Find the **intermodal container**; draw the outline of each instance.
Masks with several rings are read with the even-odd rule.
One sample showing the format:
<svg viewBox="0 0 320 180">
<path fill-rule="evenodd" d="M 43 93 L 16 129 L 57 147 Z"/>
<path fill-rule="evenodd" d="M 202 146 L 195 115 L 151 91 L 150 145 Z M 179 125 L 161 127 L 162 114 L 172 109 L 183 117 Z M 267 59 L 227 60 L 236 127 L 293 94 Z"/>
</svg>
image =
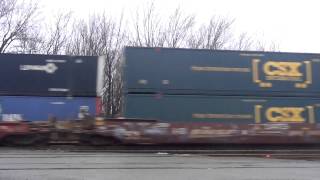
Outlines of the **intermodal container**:
<svg viewBox="0 0 320 180">
<path fill-rule="evenodd" d="M 42 121 L 47 120 L 52 117 L 54 117 L 58 120 L 72 120 L 79 118 L 78 116 L 81 110 L 85 109 L 91 115 L 95 115 L 99 107 L 97 107 L 97 98 L 93 97 L 42 97 L 20 96 L 0 96 L 0 121 L 19 121 L 23 120 L 32 121 Z"/>
<path fill-rule="evenodd" d="M 0 54 L 0 95 L 3 96 L 9 95 L 10 96 L 91 96 L 98 96 L 101 89 L 103 61 L 102 58 L 95 56 L 73 56 L 51 55 L 41 55 L 19 54 Z"/>
<path fill-rule="evenodd" d="M 177 49 L 163 48 L 145 48 L 127 47 L 125 50 L 125 89 L 126 93 L 153 93 L 176 94 L 193 94 L 238 95 L 257 95 L 280 96 L 305 96 L 320 97 L 320 81 L 317 80 L 320 75 L 320 54 L 294 53 L 268 52 L 240 51 L 214 50 Z"/>
<path fill-rule="evenodd" d="M 273 123 L 307 123 L 312 124 L 316 123 L 320 117 L 320 99 L 316 98 L 290 97 L 257 97 L 235 96 L 213 96 L 191 95 L 155 95 L 129 94 L 125 96 L 125 104 L 123 116 L 129 118 L 156 120 L 160 122 L 181 122 L 185 123 L 190 122 L 194 123 L 199 122 L 222 123 L 244 124 Z"/>
</svg>

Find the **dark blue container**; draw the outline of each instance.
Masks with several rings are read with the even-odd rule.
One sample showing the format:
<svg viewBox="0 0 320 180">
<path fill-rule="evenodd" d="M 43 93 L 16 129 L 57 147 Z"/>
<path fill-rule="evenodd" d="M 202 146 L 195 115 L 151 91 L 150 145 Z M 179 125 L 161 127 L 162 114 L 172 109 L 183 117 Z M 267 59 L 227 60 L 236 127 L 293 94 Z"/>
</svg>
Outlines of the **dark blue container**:
<svg viewBox="0 0 320 180">
<path fill-rule="evenodd" d="M 97 56 L 72 56 L 50 55 L 11 54 L 0 54 L 0 95 L 5 96 L 5 95 L 14 96 L 88 96 L 92 97 L 99 96 L 100 85 L 102 84 L 102 79 L 101 72 L 103 65 Z"/>
<path fill-rule="evenodd" d="M 98 107 L 96 105 L 97 99 L 94 97 L 75 97 L 71 98 L 65 97 L 45 97 L 7 96 L 0 96 L 0 120 L 5 121 L 25 120 L 32 121 L 39 121 L 48 120 L 49 117 L 55 117 L 59 120 L 66 120 L 77 119 L 81 109 L 89 110 L 88 111 L 90 115 L 95 115 Z"/>
<path fill-rule="evenodd" d="M 320 98 L 276 97 L 256 97 L 234 96 L 210 96 L 188 95 L 153 95 L 129 94 L 125 96 L 124 117 L 131 118 L 157 120 L 160 122 L 179 122 L 183 123 L 190 122 L 195 123 L 199 122 L 220 123 L 246 124 L 265 123 L 306 123 L 313 124 L 320 120 Z"/>
<path fill-rule="evenodd" d="M 206 50 L 184 49 L 152 48 L 143 48 L 127 47 L 125 50 L 125 56 L 126 64 L 124 73 L 125 75 L 125 89 L 126 93 L 156 93 L 160 92 L 166 94 L 182 94 L 247 95 L 282 96 L 301 96 L 320 97 L 320 81 L 317 80 L 320 76 L 320 54 L 294 53 L 242 51 Z"/>
</svg>

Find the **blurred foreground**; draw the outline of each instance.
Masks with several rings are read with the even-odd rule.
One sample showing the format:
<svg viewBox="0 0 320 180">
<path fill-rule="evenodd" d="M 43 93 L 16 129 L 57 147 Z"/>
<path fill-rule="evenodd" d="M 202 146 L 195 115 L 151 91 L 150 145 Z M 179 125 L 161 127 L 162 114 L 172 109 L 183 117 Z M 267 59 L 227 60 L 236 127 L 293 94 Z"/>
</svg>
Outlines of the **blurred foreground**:
<svg viewBox="0 0 320 180">
<path fill-rule="evenodd" d="M 138 180 L 151 179 L 155 180 L 160 179 L 233 179 L 242 180 L 246 179 L 263 180 L 277 179 L 286 180 L 317 180 L 319 177 L 320 160 L 304 160 L 276 159 L 268 157 L 254 158 L 256 157 L 220 157 L 197 154 L 174 154 L 162 152 L 160 153 L 115 153 L 98 151 L 84 152 L 69 152 L 58 150 L 27 150 L 2 148 L 0 151 L 0 179 L 11 180 L 23 180 L 30 179 L 34 180 L 53 179 L 71 180 L 86 179 L 94 180 L 117 179 L 125 179 Z"/>
</svg>

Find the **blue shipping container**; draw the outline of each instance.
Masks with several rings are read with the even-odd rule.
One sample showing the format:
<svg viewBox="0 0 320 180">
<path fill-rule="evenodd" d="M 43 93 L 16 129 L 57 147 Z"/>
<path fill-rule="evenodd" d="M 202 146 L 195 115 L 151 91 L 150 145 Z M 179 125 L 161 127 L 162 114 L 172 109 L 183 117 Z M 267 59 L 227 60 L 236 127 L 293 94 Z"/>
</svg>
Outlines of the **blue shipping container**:
<svg viewBox="0 0 320 180">
<path fill-rule="evenodd" d="M 127 47 L 125 51 L 125 59 L 126 63 L 124 72 L 125 78 L 125 92 L 130 93 L 156 93 L 160 92 L 165 94 L 224 95 L 242 95 L 295 96 L 308 96 L 319 97 L 320 91 L 320 82 L 316 80 L 320 75 L 320 54 L 267 52 L 243 51 L 207 50 L 183 49 L 153 48 L 145 48 Z"/>
<path fill-rule="evenodd" d="M 0 120 L 3 121 L 26 120 L 31 121 L 35 121 L 48 120 L 48 117 L 53 116 L 57 118 L 57 120 L 65 120 L 74 119 L 78 118 L 80 108 L 88 109 L 90 115 L 95 115 L 96 111 L 96 98 L 94 97 L 41 97 L 19 96 L 0 96 Z"/>
<path fill-rule="evenodd" d="M 73 56 L 51 55 L 14 54 L 0 54 L 0 96 L 57 96 L 55 97 L 64 96 L 82 96 L 87 97 L 100 96 L 101 86 L 103 82 L 103 73 L 104 61 L 103 57 L 91 56 Z"/>
<path fill-rule="evenodd" d="M 235 96 L 210 96 L 188 95 L 165 95 L 161 96 L 155 95 L 129 94 L 125 96 L 125 106 L 123 116 L 128 118 L 147 119 L 157 120 L 160 122 L 177 122 L 184 123 L 188 122 L 193 123 L 203 122 L 212 123 L 252 124 L 257 123 L 305 123 L 314 124 L 319 122 L 320 112 L 320 98 L 289 97 L 257 97 Z"/>
</svg>

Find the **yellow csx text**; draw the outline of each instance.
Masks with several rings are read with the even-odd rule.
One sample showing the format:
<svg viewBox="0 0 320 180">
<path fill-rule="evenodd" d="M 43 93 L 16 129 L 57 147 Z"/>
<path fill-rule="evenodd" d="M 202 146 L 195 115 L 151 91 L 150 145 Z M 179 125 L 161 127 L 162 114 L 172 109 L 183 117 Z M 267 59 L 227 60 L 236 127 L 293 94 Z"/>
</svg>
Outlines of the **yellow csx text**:
<svg viewBox="0 0 320 180">
<path fill-rule="evenodd" d="M 302 63 L 296 62 L 282 62 L 270 61 L 266 63 L 265 63 L 263 67 L 263 69 L 266 75 L 271 76 L 283 76 L 296 77 L 300 77 L 304 75 L 299 71 L 299 67 L 303 64 Z"/>
<path fill-rule="evenodd" d="M 302 113 L 305 111 L 305 108 L 301 107 L 271 107 L 266 110 L 266 118 L 271 122 L 304 122 L 305 120 L 303 117 Z"/>
</svg>

